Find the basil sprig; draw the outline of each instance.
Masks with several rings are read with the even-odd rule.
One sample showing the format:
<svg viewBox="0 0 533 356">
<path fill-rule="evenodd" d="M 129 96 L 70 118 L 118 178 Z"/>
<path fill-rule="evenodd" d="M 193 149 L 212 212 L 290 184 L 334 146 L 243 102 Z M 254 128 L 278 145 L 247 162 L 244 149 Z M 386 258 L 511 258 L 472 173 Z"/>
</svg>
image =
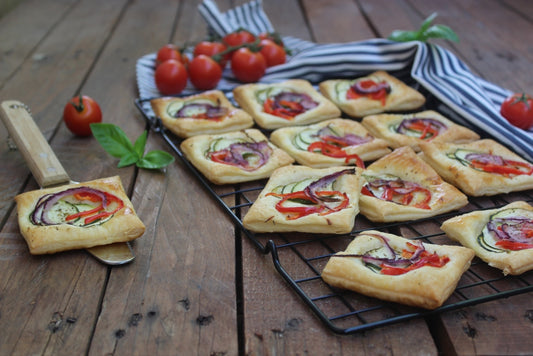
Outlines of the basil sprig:
<svg viewBox="0 0 533 356">
<path fill-rule="evenodd" d="M 450 27 L 441 24 L 431 25 L 432 21 L 437 17 L 437 13 L 433 13 L 427 18 L 423 22 L 420 27 L 418 31 L 413 31 L 395 30 L 389 35 L 388 39 L 399 42 L 418 41 L 426 42 L 431 38 L 440 38 L 456 42 L 460 42 L 458 36 Z"/>
<path fill-rule="evenodd" d="M 119 168 L 125 167 L 134 164 L 139 168 L 150 169 L 159 169 L 168 165 L 174 161 L 174 157 L 169 153 L 159 150 L 153 150 L 145 154 L 144 152 L 147 139 L 147 131 L 145 130 L 137 139 L 133 144 L 121 128 L 116 125 L 108 123 L 94 123 L 90 125 L 93 135 L 107 153 L 114 157 L 121 158 L 117 166 Z"/>
</svg>

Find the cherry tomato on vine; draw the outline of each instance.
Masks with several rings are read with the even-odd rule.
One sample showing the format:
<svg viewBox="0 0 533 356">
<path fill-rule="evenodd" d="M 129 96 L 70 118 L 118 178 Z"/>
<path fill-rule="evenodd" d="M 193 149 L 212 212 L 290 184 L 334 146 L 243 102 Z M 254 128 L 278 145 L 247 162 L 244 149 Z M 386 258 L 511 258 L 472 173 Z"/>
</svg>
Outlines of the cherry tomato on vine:
<svg viewBox="0 0 533 356">
<path fill-rule="evenodd" d="M 501 115 L 509 121 L 513 125 L 519 128 L 527 130 L 533 127 L 533 97 L 530 96 L 524 93 L 517 93 L 510 96 L 502 103 L 500 111 Z"/>
<path fill-rule="evenodd" d="M 236 78 L 240 81 L 245 83 L 256 82 L 263 76 L 266 70 L 267 66 L 266 60 L 260 52 L 253 52 L 248 48 L 244 47 L 235 51 L 231 60 L 231 69 Z"/>
<path fill-rule="evenodd" d="M 162 95 L 170 95 L 179 94 L 186 86 L 188 77 L 186 68 L 182 63 L 174 59 L 169 59 L 162 63 L 156 68 L 155 75 L 155 81 L 157 88 Z"/>
<path fill-rule="evenodd" d="M 80 95 L 73 98 L 65 105 L 63 113 L 63 119 L 68 129 L 74 134 L 78 136 L 90 136 L 92 133 L 90 127 L 90 123 L 98 123 L 102 121 L 102 113 L 99 105 L 95 100 L 88 96 L 84 96 Z"/>
<path fill-rule="evenodd" d="M 283 47 L 279 46 L 273 41 L 269 39 L 264 39 L 260 41 L 260 45 L 261 49 L 260 52 L 264 57 L 267 63 L 267 67 L 270 67 L 276 65 L 282 64 L 286 62 L 286 53 Z"/>
<path fill-rule="evenodd" d="M 227 46 L 222 42 L 200 41 L 195 47 L 193 51 L 194 57 L 201 55 L 201 54 L 206 55 L 211 57 L 220 53 L 226 50 Z M 220 66 L 223 68 L 225 67 L 230 57 L 230 53 L 224 55 L 219 62 Z"/>
<path fill-rule="evenodd" d="M 232 32 L 223 37 L 223 42 L 228 46 L 238 46 L 247 43 L 251 43 L 255 41 L 256 39 L 254 35 L 248 31 L 243 29 Z"/>
<path fill-rule="evenodd" d="M 181 62 L 182 60 L 182 56 L 179 47 L 173 44 L 167 44 L 159 49 L 157 53 L 156 60 L 156 67 L 158 66 L 165 61 L 169 59 L 173 59 L 177 60 Z"/>
<path fill-rule="evenodd" d="M 271 40 L 278 45 L 282 47 L 284 46 L 283 40 L 279 34 L 275 32 L 263 32 L 259 34 L 258 37 L 260 40 L 267 39 Z"/>
<path fill-rule="evenodd" d="M 215 60 L 208 56 L 203 54 L 200 54 L 192 59 L 189 65 L 189 75 L 191 82 L 194 86 L 196 88 L 200 90 L 207 90 L 215 88 L 220 80 L 222 76 L 222 69 L 219 64 Z"/>
</svg>

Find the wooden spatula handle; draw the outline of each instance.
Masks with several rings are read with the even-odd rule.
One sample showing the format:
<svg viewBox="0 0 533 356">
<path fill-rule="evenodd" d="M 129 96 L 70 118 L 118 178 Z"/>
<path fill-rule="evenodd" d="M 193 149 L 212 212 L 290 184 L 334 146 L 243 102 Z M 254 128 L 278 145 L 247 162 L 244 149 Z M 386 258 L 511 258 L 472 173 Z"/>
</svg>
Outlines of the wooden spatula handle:
<svg viewBox="0 0 533 356">
<path fill-rule="evenodd" d="M 69 182 L 69 177 L 46 140 L 32 118 L 24 104 L 15 100 L 2 101 L 0 115 L 8 131 L 27 163 L 34 177 L 41 187 L 44 187 Z"/>
</svg>

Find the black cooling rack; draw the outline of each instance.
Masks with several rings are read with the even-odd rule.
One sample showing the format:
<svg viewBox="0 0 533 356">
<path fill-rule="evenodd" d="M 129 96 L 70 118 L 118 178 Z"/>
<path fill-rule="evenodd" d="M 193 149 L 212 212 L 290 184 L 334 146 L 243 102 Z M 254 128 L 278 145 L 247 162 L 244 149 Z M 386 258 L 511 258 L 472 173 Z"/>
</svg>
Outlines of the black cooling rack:
<svg viewBox="0 0 533 356">
<path fill-rule="evenodd" d="M 442 222 L 457 214 L 475 210 L 500 207 L 518 199 L 533 203 L 533 191 L 505 194 L 492 197 L 469 198 L 470 204 L 458 212 L 449 213 L 435 217 L 402 223 L 378 224 L 371 222 L 359 213 L 352 233 L 344 235 L 316 235 L 297 233 L 256 234 L 244 228 L 241 218 L 264 187 L 266 180 L 232 186 L 232 192 L 218 193 L 214 187 L 184 156 L 179 147 L 181 140 L 162 126 L 160 119 L 156 118 L 150 107 L 150 99 L 136 99 L 135 104 L 143 115 L 150 129 L 159 134 L 214 199 L 227 213 L 242 233 L 264 254 L 270 254 L 275 268 L 289 285 L 323 323 L 334 332 L 340 334 L 351 334 L 391 324 L 418 318 L 422 318 L 473 305 L 528 292 L 533 291 L 533 270 L 519 276 L 504 276 L 500 270 L 490 267 L 476 257 L 468 271 L 463 275 L 452 295 L 441 307 L 433 310 L 424 310 L 383 301 L 352 292 L 331 287 L 321 279 L 320 274 L 331 255 L 344 250 L 353 237 L 363 231 L 372 229 L 396 234 L 414 239 L 420 239 L 427 243 L 444 243 L 453 244 L 439 228 Z M 440 103 L 428 93 L 424 92 L 427 98 L 425 109 L 433 109 L 466 126 L 470 126 L 448 108 Z M 230 99 L 232 93 L 226 93 Z M 422 87 L 417 90 L 424 91 Z"/>
</svg>

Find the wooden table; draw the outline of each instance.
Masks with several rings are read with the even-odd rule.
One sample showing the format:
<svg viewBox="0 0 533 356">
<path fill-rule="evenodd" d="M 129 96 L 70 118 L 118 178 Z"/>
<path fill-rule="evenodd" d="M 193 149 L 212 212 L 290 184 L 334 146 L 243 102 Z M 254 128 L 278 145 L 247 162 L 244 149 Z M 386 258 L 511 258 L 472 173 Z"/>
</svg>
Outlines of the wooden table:
<svg viewBox="0 0 533 356">
<path fill-rule="evenodd" d="M 328 354 L 463 355 L 533 354 L 533 292 L 455 310 L 428 318 L 420 318 L 351 335 L 339 335 L 329 330 L 287 285 L 274 268 L 270 257 L 261 254 L 234 226 L 233 222 L 179 160 L 161 172 L 116 167 L 117 160 L 106 154 L 94 139 L 74 137 L 61 122 L 62 110 L 67 100 L 81 91 L 99 101 L 106 121 L 120 125 L 133 140 L 145 129 L 144 119 L 133 103 L 138 94 L 135 78 L 135 60 L 169 42 L 180 44 L 195 42 L 206 37 L 205 23 L 197 10 L 198 1 L 140 0 L 25 0 L 0 19 L 0 100 L 16 99 L 28 104 L 37 123 L 73 179 L 86 180 L 119 174 L 139 215 L 148 229 L 133 245 L 137 257 L 133 263 L 119 267 L 104 266 L 82 250 L 43 256 L 31 256 L 18 229 L 13 196 L 23 191 L 38 188 L 19 152 L 9 148 L 6 130 L 1 126 L 0 209 L 0 355 L 111 355 L 226 355 L 249 354 L 324 355 Z M 321 43 L 354 41 L 387 36 L 393 29 L 415 29 L 431 12 L 438 11 L 437 23 L 449 24 L 459 35 L 461 43 L 435 42 L 454 51 L 477 74 L 505 88 L 533 93 L 531 33 L 533 29 L 533 2 L 526 0 L 465 0 L 459 1 L 387 0 L 264 0 L 263 7 L 279 33 Z M 150 133 L 146 149 L 170 149 L 158 135 Z M 237 5 L 239 1 L 218 1 L 221 11 Z"/>
</svg>

